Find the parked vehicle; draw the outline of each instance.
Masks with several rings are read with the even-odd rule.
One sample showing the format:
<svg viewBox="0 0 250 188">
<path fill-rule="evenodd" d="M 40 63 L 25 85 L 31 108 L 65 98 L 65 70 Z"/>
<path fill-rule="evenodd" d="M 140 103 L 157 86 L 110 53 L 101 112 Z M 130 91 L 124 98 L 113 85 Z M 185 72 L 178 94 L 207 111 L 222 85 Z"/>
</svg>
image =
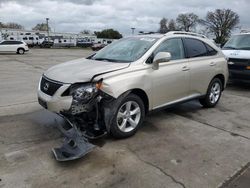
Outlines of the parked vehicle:
<svg viewBox="0 0 250 188">
<path fill-rule="evenodd" d="M 228 59 L 229 76 L 231 80 L 237 81 L 241 81 L 250 83 L 250 32 L 247 32 L 235 35 L 234 35 L 230 38 L 228 42 L 224 45 L 223 50 L 223 52 Z"/>
<path fill-rule="evenodd" d="M 28 45 L 25 42 L 21 41 L 7 40 L 0 42 L 0 52 L 16 52 L 18 54 L 23 54 L 28 51 L 29 51 Z"/>
<path fill-rule="evenodd" d="M 38 93 L 38 101 L 45 108 L 62 116 L 70 125 L 71 129 L 60 128 L 68 138 L 62 148 L 54 150 L 55 155 L 58 160 L 71 160 L 83 155 L 89 151 L 91 145 L 79 139 L 76 135 L 80 135 L 90 139 L 98 138 L 107 133 L 117 138 L 125 138 L 134 135 L 142 124 L 146 114 L 150 111 L 167 107 L 181 102 L 185 102 L 192 99 L 199 99 L 200 103 L 205 107 L 213 107 L 217 104 L 226 85 L 228 78 L 228 71 L 227 62 L 222 52 L 212 41 L 201 35 L 183 32 L 170 32 L 164 35 L 142 35 L 125 38 L 109 45 L 88 58 L 84 58 L 54 66 L 44 73 L 39 84 Z M 77 134 L 72 134 L 72 129 L 76 130 Z"/>
<path fill-rule="evenodd" d="M 66 47 L 70 48 L 71 47 L 75 47 L 76 45 L 76 40 L 74 39 L 69 39 L 64 38 L 60 39 L 55 39 L 54 42 L 53 47 Z"/>
<path fill-rule="evenodd" d="M 28 35 L 30 36 L 25 36 L 21 39 L 23 39 L 23 41 L 25 41 L 28 46 L 31 47 L 38 46 L 40 44 L 39 39 L 40 38 L 36 35 Z"/>
<path fill-rule="evenodd" d="M 51 48 L 54 44 L 54 42 L 52 41 L 45 40 L 40 44 L 40 48 Z"/>
<path fill-rule="evenodd" d="M 76 43 L 76 46 L 83 48 L 87 48 L 92 46 L 93 44 L 93 42 L 91 40 L 87 39 L 78 39 Z"/>
<path fill-rule="evenodd" d="M 98 44 L 93 44 L 91 48 L 93 51 L 97 51 L 105 47 L 106 45 L 105 44 L 97 43 Z"/>
</svg>

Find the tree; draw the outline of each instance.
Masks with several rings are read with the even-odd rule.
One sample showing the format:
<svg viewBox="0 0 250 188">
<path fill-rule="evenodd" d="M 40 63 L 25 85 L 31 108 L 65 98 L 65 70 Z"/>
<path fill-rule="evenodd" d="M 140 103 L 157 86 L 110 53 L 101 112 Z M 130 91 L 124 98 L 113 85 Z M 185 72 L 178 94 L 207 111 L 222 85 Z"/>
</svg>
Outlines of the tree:
<svg viewBox="0 0 250 188">
<path fill-rule="evenodd" d="M 42 24 L 37 24 L 36 26 L 32 28 L 32 30 L 45 31 L 47 31 L 48 30 L 47 25 L 46 23 L 40 23 Z M 49 28 L 49 32 L 51 30 L 50 26 Z"/>
<path fill-rule="evenodd" d="M 180 30 L 185 30 L 183 31 L 189 32 L 193 29 L 194 29 L 197 23 L 198 23 L 198 18 L 199 20 L 198 16 L 193 13 L 188 13 L 184 14 L 179 14 L 176 20 L 177 23 Z"/>
<path fill-rule="evenodd" d="M 117 31 L 113 29 L 105 29 L 100 32 L 94 32 L 97 37 L 97 38 L 101 38 L 114 39 L 118 39 L 122 38 L 122 34 L 121 34 Z"/>
<path fill-rule="evenodd" d="M 205 20 L 200 20 L 200 22 L 204 25 L 205 25 L 209 32 L 213 33 L 215 36 L 216 37 L 215 40 L 216 43 L 224 44 L 229 37 L 230 37 L 231 31 L 235 29 L 239 23 L 240 22 L 239 15 L 231 10 L 229 9 L 217 9 L 213 12 L 208 12 L 206 16 Z"/>
<path fill-rule="evenodd" d="M 24 29 L 24 26 L 21 25 L 17 23 L 11 22 L 8 23 L 1 23 L 1 26 L 0 27 L 3 28 L 20 29 Z"/>
<path fill-rule="evenodd" d="M 178 29 L 174 20 L 172 19 L 171 19 L 168 24 L 168 30 L 170 31 L 174 31 L 178 30 Z"/>
<path fill-rule="evenodd" d="M 89 30 L 84 30 L 79 33 L 81 34 L 87 34 L 87 35 L 91 34 L 91 31 Z"/>
<path fill-rule="evenodd" d="M 168 20 L 165 18 L 163 18 L 161 19 L 159 25 L 160 23 L 159 33 L 162 33 L 163 34 L 168 32 L 168 28 L 167 24 Z"/>
</svg>

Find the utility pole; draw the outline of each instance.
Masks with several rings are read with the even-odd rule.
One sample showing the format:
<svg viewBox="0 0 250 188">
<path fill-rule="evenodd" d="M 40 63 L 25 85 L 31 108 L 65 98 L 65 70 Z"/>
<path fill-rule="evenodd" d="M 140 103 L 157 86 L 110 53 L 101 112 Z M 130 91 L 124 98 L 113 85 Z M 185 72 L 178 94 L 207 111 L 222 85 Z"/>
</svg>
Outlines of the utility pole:
<svg viewBox="0 0 250 188">
<path fill-rule="evenodd" d="M 2 40 L 2 22 L 0 22 L 0 40 Z"/>
<path fill-rule="evenodd" d="M 134 35 L 134 32 L 136 28 L 132 27 L 131 29 L 132 31 L 132 35 Z"/>
<path fill-rule="evenodd" d="M 49 18 L 46 18 L 47 29 L 48 41 L 49 39 Z"/>
</svg>

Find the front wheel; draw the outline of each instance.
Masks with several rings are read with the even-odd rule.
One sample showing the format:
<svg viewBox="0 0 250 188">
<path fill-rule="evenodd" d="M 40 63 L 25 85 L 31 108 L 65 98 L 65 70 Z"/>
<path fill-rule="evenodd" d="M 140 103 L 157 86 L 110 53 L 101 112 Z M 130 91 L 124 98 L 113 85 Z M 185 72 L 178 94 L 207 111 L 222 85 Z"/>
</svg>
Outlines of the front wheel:
<svg viewBox="0 0 250 188">
<path fill-rule="evenodd" d="M 217 78 L 214 78 L 210 83 L 205 97 L 201 99 L 200 98 L 200 103 L 205 107 L 210 108 L 216 106 L 216 105 L 218 102 L 221 96 L 222 90 L 222 86 L 223 88 L 221 80 Z"/>
<path fill-rule="evenodd" d="M 124 138 L 129 137 L 135 134 L 142 123 L 144 119 L 145 115 L 145 108 L 141 98 L 136 95 L 132 94 L 130 94 L 122 100 L 118 106 L 110 128 L 111 133 L 113 137 L 118 138 Z"/>
</svg>

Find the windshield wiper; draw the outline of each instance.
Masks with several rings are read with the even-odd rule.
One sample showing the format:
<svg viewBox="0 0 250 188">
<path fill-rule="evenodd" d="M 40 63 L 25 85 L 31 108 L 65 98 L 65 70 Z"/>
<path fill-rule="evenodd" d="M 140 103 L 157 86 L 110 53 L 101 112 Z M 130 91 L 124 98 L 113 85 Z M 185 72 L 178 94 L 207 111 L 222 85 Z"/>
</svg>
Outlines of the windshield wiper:
<svg viewBox="0 0 250 188">
<path fill-rule="evenodd" d="M 94 58 L 93 60 L 103 61 L 116 62 L 117 62 L 117 60 L 106 58 Z"/>
<path fill-rule="evenodd" d="M 250 50 L 250 47 L 240 47 L 242 48 L 238 48 L 241 50 Z"/>
<path fill-rule="evenodd" d="M 107 58 L 93 58 L 93 60 L 103 61 L 114 62 L 128 63 L 131 61 L 129 61 L 119 60 Z"/>
<path fill-rule="evenodd" d="M 236 47 L 228 46 L 224 46 L 223 49 L 238 49 Z"/>
</svg>

